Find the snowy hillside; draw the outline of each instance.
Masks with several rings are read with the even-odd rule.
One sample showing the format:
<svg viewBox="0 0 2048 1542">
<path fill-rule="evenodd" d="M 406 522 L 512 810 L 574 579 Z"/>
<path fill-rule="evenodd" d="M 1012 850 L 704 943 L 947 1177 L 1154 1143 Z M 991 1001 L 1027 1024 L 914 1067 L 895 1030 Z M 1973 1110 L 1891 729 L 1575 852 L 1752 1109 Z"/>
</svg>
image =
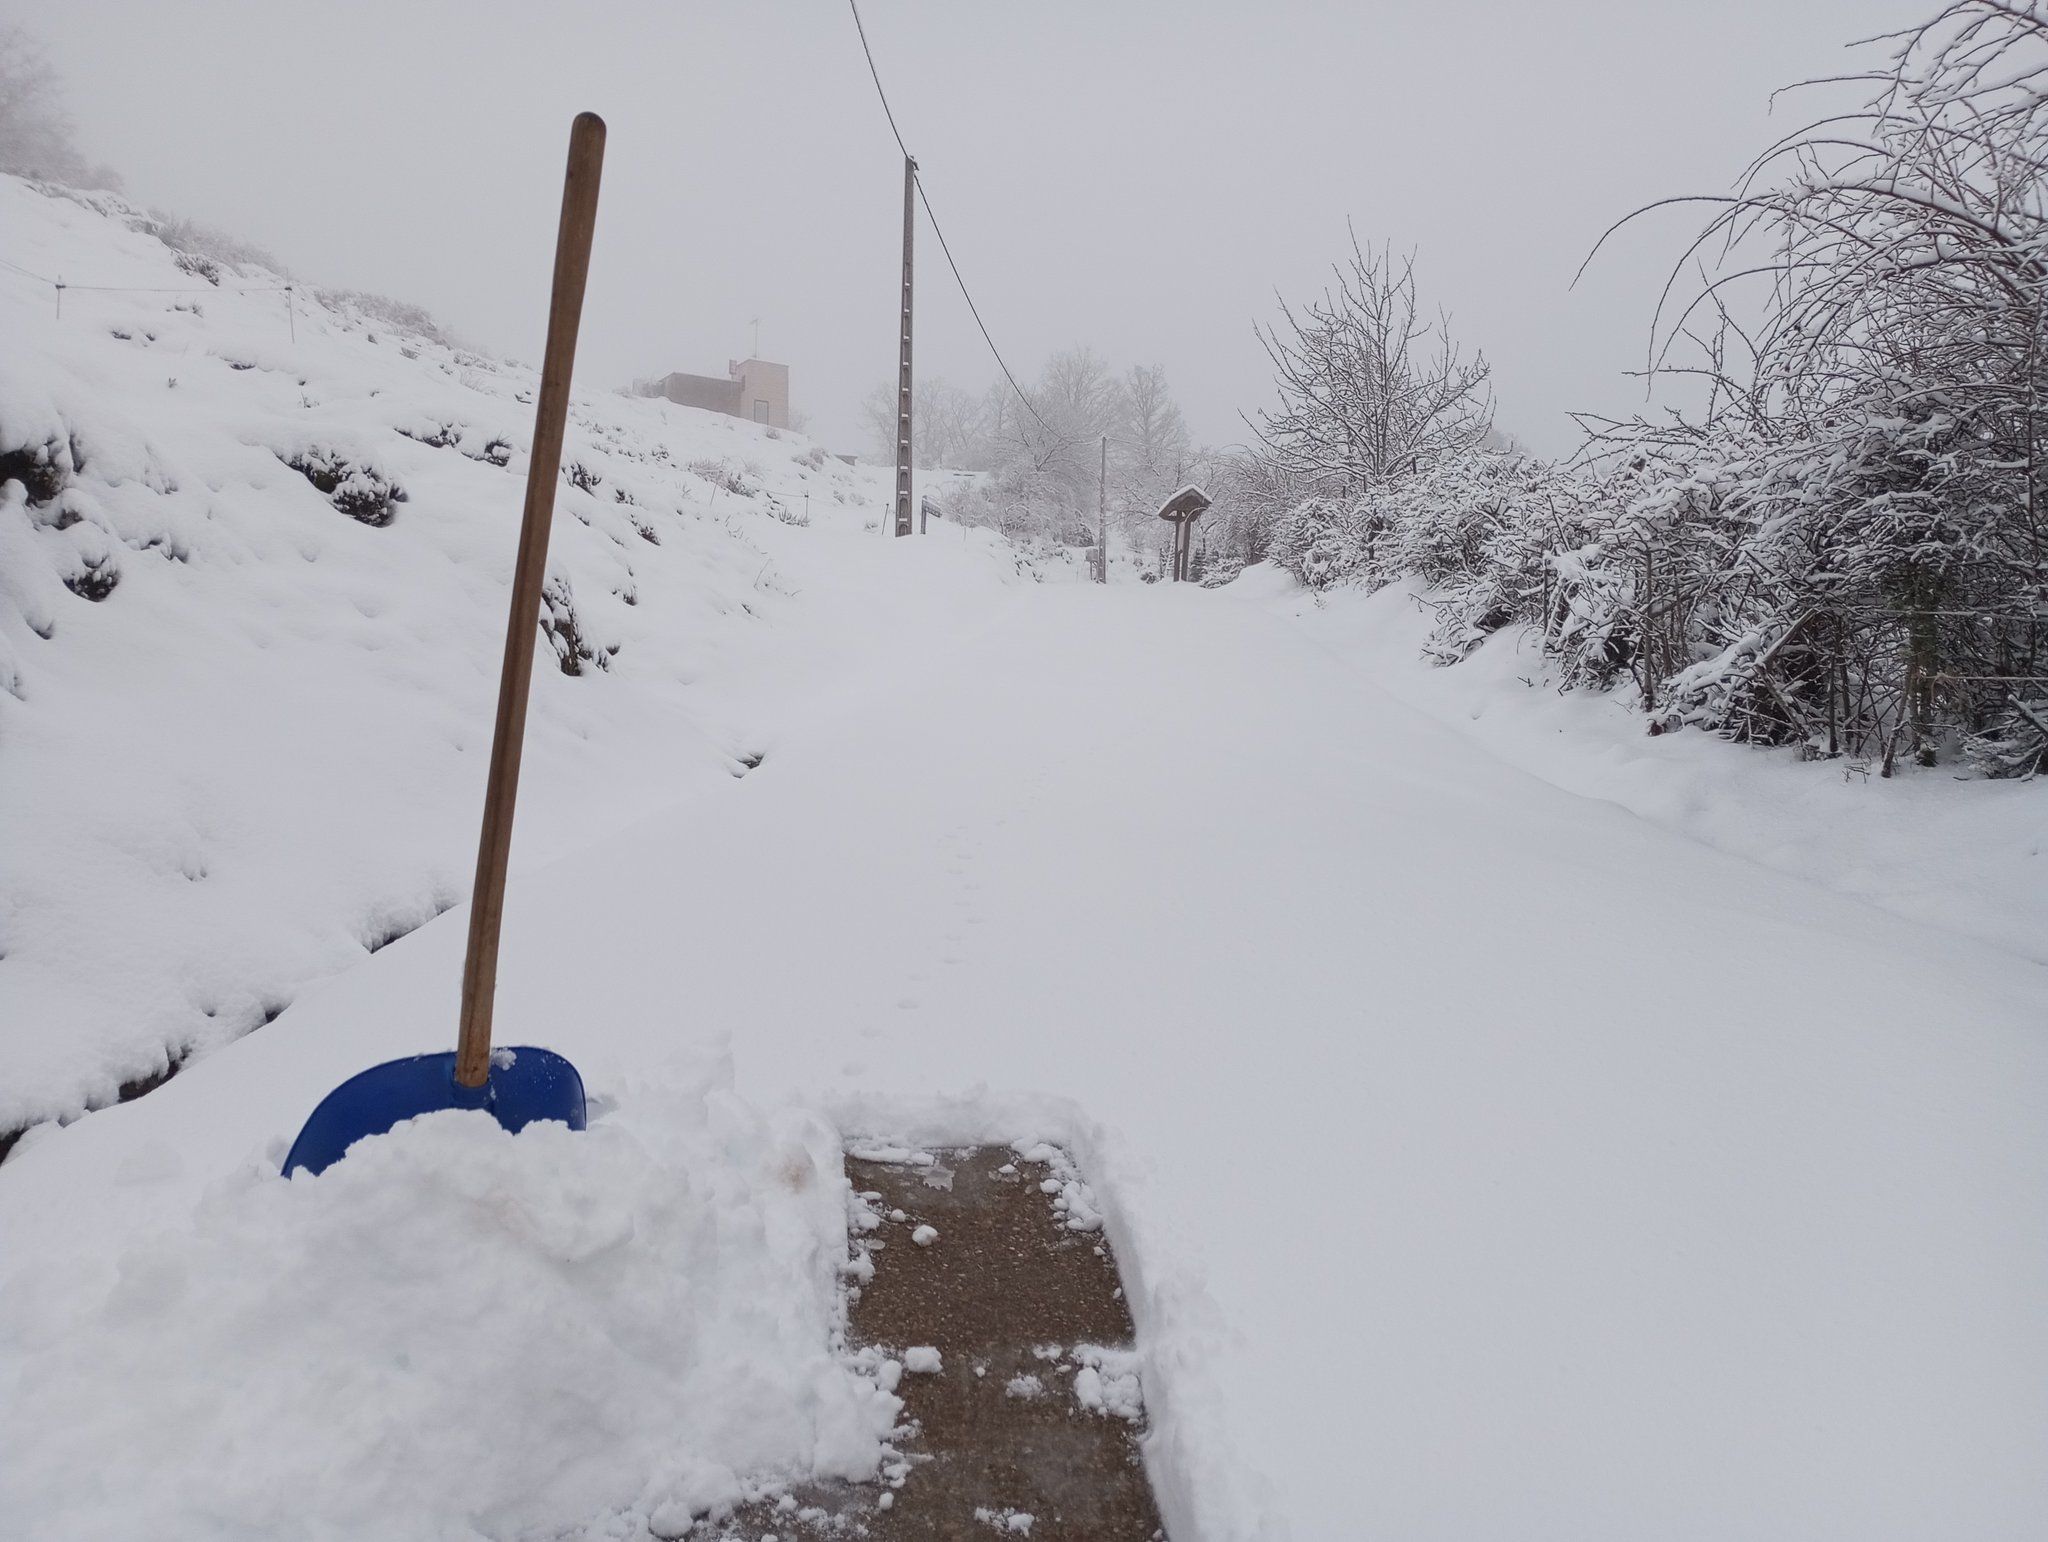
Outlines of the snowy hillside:
<svg viewBox="0 0 2048 1542">
<path fill-rule="evenodd" d="M 279 292 L 277 275 L 180 256 L 117 199 L 59 196 L 0 177 L 0 226 L 17 267 L 67 280 L 60 318 L 51 286 L 0 270 L 0 593 L 0 1135 L 104 1103 L 279 1015 L 309 980 L 347 967 L 467 895 L 532 410 L 533 372 L 421 336 L 359 302 Z M 797 714 L 840 699 L 854 681 L 915 660 L 872 624 L 885 603 L 932 646 L 978 619 L 1018 564 L 993 535 L 942 528 L 923 543 L 889 543 L 875 534 L 889 475 L 843 464 L 800 437 L 655 401 L 585 390 L 573 410 L 551 555 L 547 636 L 560 667 L 537 672 L 515 859 L 538 860 L 749 769 Z M 943 570 L 942 582 L 885 589 L 906 564 Z"/>
</svg>

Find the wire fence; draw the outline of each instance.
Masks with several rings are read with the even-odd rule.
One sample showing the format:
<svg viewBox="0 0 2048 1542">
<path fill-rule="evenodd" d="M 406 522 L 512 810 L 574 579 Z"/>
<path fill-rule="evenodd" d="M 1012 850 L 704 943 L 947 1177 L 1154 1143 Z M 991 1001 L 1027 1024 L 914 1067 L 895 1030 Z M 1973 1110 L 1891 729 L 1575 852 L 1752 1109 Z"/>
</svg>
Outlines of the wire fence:
<svg viewBox="0 0 2048 1542">
<path fill-rule="evenodd" d="M 65 293 L 69 292 L 149 294 L 184 294 L 203 295 L 280 293 L 286 296 L 286 310 L 292 341 L 296 341 L 295 305 L 293 299 L 297 286 L 291 283 L 233 285 L 216 283 L 184 285 L 127 285 L 73 282 L 62 277 L 42 274 L 6 258 L 0 258 L 0 269 L 26 280 L 51 288 L 54 294 L 55 313 L 61 320 Z"/>
</svg>

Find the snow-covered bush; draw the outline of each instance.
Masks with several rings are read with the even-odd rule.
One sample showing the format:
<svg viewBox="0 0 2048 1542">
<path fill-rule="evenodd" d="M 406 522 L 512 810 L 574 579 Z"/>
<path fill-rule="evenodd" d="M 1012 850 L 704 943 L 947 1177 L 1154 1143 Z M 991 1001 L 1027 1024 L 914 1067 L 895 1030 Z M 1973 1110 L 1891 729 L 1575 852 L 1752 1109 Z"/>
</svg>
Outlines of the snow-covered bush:
<svg viewBox="0 0 2048 1542">
<path fill-rule="evenodd" d="M 716 488 L 742 498 L 752 498 L 757 490 L 754 484 L 747 479 L 746 470 L 753 470 L 758 477 L 758 468 L 742 468 L 724 460 L 702 459 L 690 462 L 687 469 Z"/>
<path fill-rule="evenodd" d="M 407 501 L 406 491 L 394 480 L 370 466 L 354 464 L 331 447 L 316 443 L 279 457 L 327 497 L 337 510 L 364 524 L 379 528 L 390 525 L 397 514 L 397 505 Z"/>
<path fill-rule="evenodd" d="M 284 273 L 284 265 L 267 250 L 218 229 L 185 217 L 151 211 L 147 228 L 173 250 L 193 260 L 236 268 L 248 267 L 264 269 L 272 273 Z"/>
<path fill-rule="evenodd" d="M 1272 559 L 1311 589 L 1321 590 L 1343 582 L 1361 573 L 1373 574 L 1371 541 L 1360 509 L 1333 498 L 1315 497 L 1303 501 L 1279 519 L 1271 534 L 1269 549 Z"/>
<path fill-rule="evenodd" d="M 1318 353 L 1296 338 L 1277 361 L 1292 416 L 1269 421 L 1269 459 L 1317 484 L 1271 525 L 1271 557 L 1311 588 L 1422 579 L 1440 610 L 1430 653 L 1449 662 L 1510 621 L 1536 626 L 1568 685 L 1632 684 L 1656 731 L 1693 725 L 1746 741 L 1928 765 L 1958 750 L 1989 775 L 2029 774 L 2048 752 L 2048 468 L 2040 405 L 2048 386 L 2048 102 L 2029 83 L 2048 67 L 2048 0 L 1958 0 L 1926 27 L 1903 33 L 1870 107 L 1790 139 L 1760 159 L 1690 252 L 1726 247 L 1726 268 L 1660 336 L 1660 344 L 1699 342 L 1708 403 L 1689 419 L 1595 423 L 1586 453 L 1569 469 L 1460 441 L 1389 459 L 1364 453 L 1407 427 L 1372 349 Z M 1769 285 L 1757 320 L 1737 329 L 1721 295 L 1726 284 L 1759 274 Z M 1330 302 L 1297 331 L 1311 342 L 1370 306 Z"/>
<path fill-rule="evenodd" d="M 395 333 L 408 338 L 453 348 L 456 344 L 433 315 L 420 306 L 373 293 L 347 289 L 321 289 L 315 292 L 318 302 L 329 309 L 370 322 L 381 323 Z"/>
</svg>

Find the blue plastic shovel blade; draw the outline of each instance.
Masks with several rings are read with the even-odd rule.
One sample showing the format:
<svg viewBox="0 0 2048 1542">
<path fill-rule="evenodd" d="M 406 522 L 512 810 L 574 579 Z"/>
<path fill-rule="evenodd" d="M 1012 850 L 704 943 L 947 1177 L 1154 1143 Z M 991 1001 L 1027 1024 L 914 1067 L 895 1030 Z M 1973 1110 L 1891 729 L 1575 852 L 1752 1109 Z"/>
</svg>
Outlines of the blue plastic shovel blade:
<svg viewBox="0 0 2048 1542">
<path fill-rule="evenodd" d="M 585 1094 L 579 1073 L 564 1057 L 543 1048 L 520 1047 L 495 1050 L 485 1087 L 466 1088 L 455 1082 L 455 1052 L 424 1054 L 377 1065 L 349 1079 L 327 1095 L 308 1118 L 282 1166 L 285 1177 L 301 1169 L 316 1175 L 340 1159 L 356 1141 L 387 1132 L 400 1122 L 425 1113 L 459 1108 L 488 1110 L 506 1130 L 516 1132 L 535 1120 L 560 1120 L 576 1131 L 586 1128 Z"/>
</svg>

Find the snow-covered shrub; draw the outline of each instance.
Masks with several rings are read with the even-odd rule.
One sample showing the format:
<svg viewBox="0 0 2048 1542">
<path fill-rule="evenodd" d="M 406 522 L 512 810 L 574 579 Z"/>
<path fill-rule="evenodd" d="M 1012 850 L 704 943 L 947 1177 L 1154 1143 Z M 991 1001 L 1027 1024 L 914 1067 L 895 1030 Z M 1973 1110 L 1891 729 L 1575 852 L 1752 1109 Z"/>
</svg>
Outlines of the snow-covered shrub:
<svg viewBox="0 0 2048 1542">
<path fill-rule="evenodd" d="M 686 469 L 721 490 L 743 498 L 752 498 L 758 490 L 740 468 L 725 460 L 700 459 L 689 462 Z"/>
<path fill-rule="evenodd" d="M 456 447 L 462 442 L 463 432 L 461 428 L 451 423 L 437 423 L 429 420 L 416 427 L 397 426 L 396 431 L 406 437 L 434 448 L 445 448 Z"/>
<path fill-rule="evenodd" d="M 2048 710 L 2015 697 L 2008 700 L 2003 711 L 1993 716 L 1983 732 L 1969 735 L 1964 739 L 1964 754 L 1985 775 L 1997 777 L 2032 776 L 2048 768 Z"/>
<path fill-rule="evenodd" d="M 432 314 L 418 305 L 363 291 L 344 289 L 320 289 L 315 292 L 316 299 L 327 308 L 368 321 L 380 322 L 393 331 L 421 341 L 452 348 L 455 342 Z"/>
<path fill-rule="evenodd" d="M 0 487 L 11 481 L 21 483 L 29 505 L 45 504 L 55 500 L 66 484 L 74 466 L 69 440 L 51 436 L 37 442 L 7 446 L 7 425 L 0 421 Z"/>
<path fill-rule="evenodd" d="M 332 448 L 314 444 L 292 454 L 279 456 L 286 464 L 301 474 L 341 512 L 362 523 L 379 528 L 389 526 L 396 517 L 397 505 L 407 501 L 408 495 L 398 483 L 371 467 L 354 464 Z"/>
<path fill-rule="evenodd" d="M 266 249 L 194 220 L 152 210 L 146 218 L 135 222 L 184 258 L 218 267 L 263 269 L 272 274 L 285 272 L 284 264 Z"/>
<path fill-rule="evenodd" d="M 220 265 L 209 258 L 187 252 L 180 252 L 174 263 L 178 270 L 201 279 L 211 286 L 218 287 L 220 282 Z"/>
<path fill-rule="evenodd" d="M 1272 531 L 1269 550 L 1274 561 L 1311 589 L 1320 590 L 1349 580 L 1354 574 L 1371 571 L 1370 542 L 1358 509 L 1337 499 L 1317 497 L 1306 500 L 1281 517 Z"/>
<path fill-rule="evenodd" d="M 82 559 L 79 566 L 62 578 L 66 588 L 79 597 L 95 603 L 106 599 L 119 583 L 121 573 L 110 552 L 103 549 Z"/>
<path fill-rule="evenodd" d="M 1705 331 L 1703 361 L 1688 372 L 1711 386 L 1706 408 L 1691 418 L 1596 424 L 1585 456 L 1566 470 L 1462 440 L 1390 458 L 1378 451 L 1414 427 L 1384 383 L 1372 266 L 1299 322 L 1277 358 L 1286 413 L 1267 419 L 1268 461 L 1312 484 L 1271 526 L 1271 558 L 1312 588 L 1421 579 L 1439 612 L 1430 654 L 1450 662 L 1511 621 L 1536 627 L 1567 685 L 1632 686 L 1656 731 L 1691 725 L 1750 742 L 1929 764 L 1957 747 L 1987 775 L 2031 774 L 2048 738 L 2048 436 L 2038 406 L 2048 388 L 2048 101 L 2028 84 L 2048 68 L 2048 0 L 1961 0 L 1903 39 L 1855 133 L 1821 125 L 1764 158 L 1693 250 L 1727 244 L 1734 278 L 1756 270 L 1770 283 L 1760 322 Z M 1727 316 L 1711 287 L 1671 327 L 1681 343 L 1696 312 Z"/>
<path fill-rule="evenodd" d="M 582 675 L 586 665 L 604 671 L 620 650 L 619 642 L 596 643 L 589 637 L 587 627 L 578 614 L 570 581 L 565 574 L 559 572 L 549 575 L 542 590 L 543 612 L 541 626 L 553 649 L 562 673 L 572 676 Z"/>
</svg>

